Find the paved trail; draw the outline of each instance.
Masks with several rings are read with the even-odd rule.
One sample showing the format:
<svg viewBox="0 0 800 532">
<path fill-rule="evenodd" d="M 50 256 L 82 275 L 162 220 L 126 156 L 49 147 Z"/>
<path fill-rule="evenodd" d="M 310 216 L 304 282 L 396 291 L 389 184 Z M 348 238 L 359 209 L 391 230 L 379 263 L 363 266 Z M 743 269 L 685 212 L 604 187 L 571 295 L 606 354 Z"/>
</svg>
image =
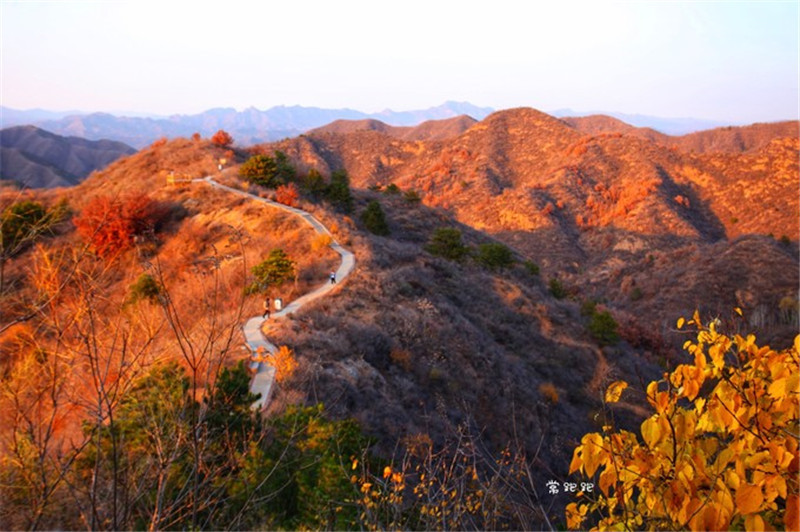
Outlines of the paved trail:
<svg viewBox="0 0 800 532">
<path fill-rule="evenodd" d="M 275 354 L 277 348 L 274 344 L 265 338 L 261 330 L 264 319 L 259 315 L 251 318 L 244 324 L 243 329 L 246 342 L 252 353 L 251 369 L 255 370 L 255 375 L 251 383 L 251 393 L 260 394 L 260 398 L 253 404 L 253 409 L 261 409 L 267 406 L 275 376 L 275 368 L 258 359 L 255 355 L 259 350 Z M 280 311 L 271 314 L 271 320 L 283 318 L 298 311 L 302 306 L 323 296 L 334 290 L 344 282 L 353 269 L 355 264 L 354 255 L 337 243 L 334 238 L 330 247 L 341 256 L 341 263 L 336 272 L 337 284 L 331 284 L 328 280 L 314 290 L 293 301 Z M 219 183 L 210 176 L 203 179 L 194 181 L 204 181 L 214 187 L 235 194 L 245 197 L 285 211 L 300 217 L 318 233 L 333 237 L 327 228 L 309 213 L 300 209 L 281 204 Z"/>
</svg>

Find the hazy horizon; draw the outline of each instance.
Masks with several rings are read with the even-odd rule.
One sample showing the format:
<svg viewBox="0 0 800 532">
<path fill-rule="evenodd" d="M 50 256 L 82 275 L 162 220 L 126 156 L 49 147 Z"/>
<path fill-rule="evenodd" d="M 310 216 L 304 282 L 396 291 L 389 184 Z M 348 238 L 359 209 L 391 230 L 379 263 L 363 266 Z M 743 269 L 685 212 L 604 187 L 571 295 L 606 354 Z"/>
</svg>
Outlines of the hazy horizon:
<svg viewBox="0 0 800 532">
<path fill-rule="evenodd" d="M 17 2 L 2 0 L 0 18 L 2 40 L 0 104 L 13 109 L 73 110 L 147 116 L 191 115 L 213 108 L 264 109 L 282 105 L 357 110 L 367 113 L 427 109 L 452 100 L 495 109 L 530 107 L 549 112 L 570 108 L 577 113 L 601 112 L 673 118 L 693 118 L 733 124 L 798 119 L 798 6 L 796 2 L 582 2 L 518 4 L 500 1 L 489 8 L 469 4 L 408 2 L 398 5 L 358 2 L 263 5 L 240 1 L 227 4 L 169 2 Z"/>
<path fill-rule="evenodd" d="M 18 108 L 4 105 L 1 107 L 20 112 L 42 112 L 75 115 L 88 115 L 98 113 L 103 113 L 121 117 L 136 117 L 158 119 L 164 119 L 173 116 L 192 116 L 218 109 L 232 109 L 237 112 L 242 112 L 248 109 L 255 109 L 261 112 L 267 111 L 273 108 L 288 108 L 299 107 L 307 109 L 315 108 L 329 110 L 355 111 L 367 114 L 378 114 L 382 112 L 394 112 L 398 113 L 420 111 L 440 107 L 455 100 L 447 100 L 437 105 L 433 105 L 424 109 L 413 108 L 395 108 L 387 107 L 375 112 L 369 112 L 353 107 L 327 108 L 315 105 L 279 104 L 261 108 L 253 105 L 239 107 L 233 106 L 217 106 L 190 113 L 158 113 L 143 111 L 129 111 L 117 109 L 105 110 L 81 109 L 54 109 L 37 107 L 33 108 Z M 548 109 L 540 109 L 530 105 L 522 105 L 514 107 L 529 107 L 554 116 L 587 116 L 601 114 L 612 116 L 622 116 L 660 119 L 677 121 L 688 120 L 734 125 L 746 125 L 757 122 L 780 122 L 788 120 L 798 120 L 798 117 L 770 120 L 758 120 L 754 122 L 743 122 L 716 120 L 692 116 L 675 116 L 653 115 L 638 113 L 625 113 L 612 109 L 574 109 L 570 108 Z M 490 106 L 479 105 L 472 102 L 454 102 L 459 104 L 464 103 L 483 108 L 491 108 L 494 112 L 512 108 L 497 108 Z"/>
</svg>

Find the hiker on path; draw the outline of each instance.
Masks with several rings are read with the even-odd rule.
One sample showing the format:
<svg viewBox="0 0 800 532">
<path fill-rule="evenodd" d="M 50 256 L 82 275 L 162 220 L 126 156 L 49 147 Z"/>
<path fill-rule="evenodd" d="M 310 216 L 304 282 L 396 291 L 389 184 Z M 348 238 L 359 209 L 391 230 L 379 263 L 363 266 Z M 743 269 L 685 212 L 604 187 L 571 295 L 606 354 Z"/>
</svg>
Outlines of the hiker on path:
<svg viewBox="0 0 800 532">
<path fill-rule="evenodd" d="M 334 271 L 331 271 L 330 276 L 330 282 L 331 284 L 335 284 L 336 282 L 336 275 Z"/>
<path fill-rule="evenodd" d="M 269 297 L 265 297 L 267 298 L 264 301 L 264 313 L 262 316 L 263 319 L 269 319 L 270 317 L 270 307 L 271 301 Z"/>
</svg>

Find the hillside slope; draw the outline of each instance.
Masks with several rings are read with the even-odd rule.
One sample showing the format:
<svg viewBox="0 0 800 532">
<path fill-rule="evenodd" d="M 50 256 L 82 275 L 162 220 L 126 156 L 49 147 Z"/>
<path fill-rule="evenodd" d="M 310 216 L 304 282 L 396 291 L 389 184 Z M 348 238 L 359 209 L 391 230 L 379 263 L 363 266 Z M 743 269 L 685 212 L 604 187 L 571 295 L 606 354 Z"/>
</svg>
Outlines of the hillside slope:
<svg viewBox="0 0 800 532">
<path fill-rule="evenodd" d="M 334 419 L 355 418 L 383 465 L 408 449 L 472 451 L 491 468 L 512 456 L 525 458 L 524 504 L 538 519 L 518 528 L 545 528 L 544 514 L 559 524 L 568 496 L 544 499 L 539 488 L 549 480 L 566 481 L 572 451 L 585 433 L 600 429 L 612 413 L 615 427 L 636 431 L 645 413 L 644 385 L 686 357 L 678 348 L 687 338 L 674 321 L 699 309 L 705 318 L 718 316 L 724 329 L 753 331 L 777 348 L 796 332 L 796 298 L 781 306 L 798 288 L 796 247 L 762 233 L 785 222 L 770 210 L 737 223 L 720 216 L 721 209 L 748 209 L 726 199 L 732 191 L 751 190 L 751 202 L 771 201 L 779 213 L 797 208 L 786 192 L 798 179 L 789 159 L 798 139 L 777 137 L 757 153 L 692 155 L 634 136 L 615 134 L 586 135 L 542 112 L 524 109 L 494 114 L 455 137 L 434 141 L 407 141 L 375 131 L 319 133 L 260 147 L 262 154 L 280 148 L 297 164 L 297 189 L 307 186 L 306 170 L 348 170 L 354 186 L 352 211 L 339 213 L 325 183 L 313 182 L 317 195 L 297 200 L 356 255 L 356 268 L 333 297 L 314 300 L 287 319 L 267 324 L 270 341 L 287 347 L 267 415 L 277 420 L 295 404 L 322 405 Z M 73 188 L 24 193 L 72 217 L 6 260 L 0 296 L 0 369 L 10 393 L 0 396 L 0 451 L 10 456 L 29 418 L 36 434 L 29 441 L 65 471 L 78 467 L 33 520 L 44 528 L 77 528 L 85 517 L 74 500 L 90 501 L 94 459 L 109 465 L 101 494 L 133 490 L 138 482 L 113 469 L 118 462 L 94 452 L 91 441 L 118 414 L 131 435 L 144 435 L 171 450 L 170 465 L 186 462 L 162 499 L 177 512 L 187 514 L 185 471 L 199 471 L 197 464 L 221 464 L 213 473 L 241 472 L 231 490 L 267 481 L 274 468 L 262 452 L 280 431 L 253 436 L 238 428 L 220 431 L 255 400 L 245 397 L 221 416 L 199 420 L 221 397 L 213 393 L 224 368 L 248 357 L 241 328 L 245 319 L 260 313 L 264 295 L 247 295 L 251 290 L 268 289 L 288 302 L 324 282 L 338 260 L 322 240 L 294 217 L 199 183 L 166 184 L 170 171 L 192 179 L 212 174 L 222 183 L 270 197 L 276 193 L 238 178 L 239 167 L 253 152 L 223 149 L 201 139 L 162 142 L 115 162 Z M 118 256 L 93 253 L 96 231 L 78 231 L 82 218 L 103 198 L 128 202 L 106 214 L 154 212 L 159 218 L 125 237 L 127 246 Z M 136 397 L 156 368 L 177 367 L 172 396 L 152 392 L 142 407 L 150 417 L 175 407 L 186 428 L 162 434 L 159 427 L 176 427 L 168 417 L 129 418 L 115 406 Z M 297 261 L 294 279 L 276 286 L 255 284 L 253 267 L 278 248 Z M 443 228 L 457 231 L 469 253 L 450 259 L 430 245 Z M 366 457 L 363 448 L 323 457 L 349 478 Z M 619 403 L 604 406 L 603 391 L 618 378 L 632 383 Z M 603 311 L 618 325 L 619 338 L 600 337 L 591 322 Z M 148 495 L 164 486 L 156 457 L 133 455 L 150 469 Z M 33 491 L 0 517 L 21 529 Z M 481 259 L 502 241 L 512 247 L 513 260 L 498 266 Z M 323 425 L 309 424 L 318 433 L 299 454 L 310 457 L 328 435 Z M 368 220 L 378 204 L 389 234 L 373 235 Z M 216 493 L 218 477 L 197 475 L 196 483 Z M 4 475 L 36 469 L 4 460 Z M 281 478 L 266 498 L 294 491 Z M 390 184 L 417 191 L 423 199 L 385 187 Z M 221 456 L 205 442 L 227 441 Z M 740 305 L 750 325 L 730 315 Z M 247 390 L 247 374 L 239 373 L 238 386 Z M 21 198 L 2 194 L 3 207 Z M 139 208 L 143 194 L 156 208 Z M 227 492 L 214 500 L 227 509 Z M 182 408 L 178 397 L 196 401 Z M 221 156 L 229 166 L 217 172 Z M 241 446 L 225 447 L 242 436 Z"/>
<path fill-rule="evenodd" d="M 442 140 L 460 135 L 477 122 L 474 118 L 464 115 L 457 117 L 439 120 L 430 120 L 415 126 L 392 126 L 375 119 L 357 120 L 337 120 L 324 126 L 309 131 L 307 135 L 323 135 L 328 133 L 347 134 L 359 131 L 374 131 L 385 134 L 391 137 L 409 141 L 423 141 Z"/>
<path fill-rule="evenodd" d="M 683 135 L 668 135 L 650 128 L 636 127 L 615 118 L 603 115 L 593 115 L 584 117 L 565 117 L 561 119 L 572 127 L 581 132 L 595 135 L 603 133 L 621 133 L 637 136 L 669 146 L 673 146 L 685 152 L 710 153 L 739 153 L 756 151 L 763 148 L 776 138 L 797 138 L 798 134 L 798 121 L 786 121 L 770 123 L 759 123 L 746 126 L 728 126 L 699 131 Z"/>
<path fill-rule="evenodd" d="M 431 255 L 424 247 L 437 227 L 457 227 L 472 248 L 493 240 L 435 208 L 368 191 L 356 191 L 356 217 L 333 213 L 325 204 L 303 203 L 357 255 L 356 269 L 335 296 L 314 301 L 286 320 L 271 324 L 270 339 L 293 350 L 299 364 L 296 375 L 277 383 L 270 412 L 280 412 L 290 403 L 323 403 L 329 416 L 358 419 L 361 429 L 376 441 L 375 451 L 387 459 L 413 435 L 442 446 L 467 430 L 493 455 L 510 445 L 526 450 L 540 469 L 536 481 L 565 474 L 573 444 L 595 425 L 592 417 L 606 384 L 617 375 L 638 374 L 650 377 L 659 375 L 654 352 L 637 351 L 625 344 L 602 350 L 589 334 L 576 302 L 555 300 L 544 281 L 520 265 L 494 272 L 469 261 L 458 263 Z M 151 147 L 118 161 L 73 188 L 28 194 L 49 204 L 65 200 L 77 220 L 99 197 L 124 198 L 144 193 L 158 205 L 163 221 L 132 241 L 132 247 L 112 260 L 94 255 L 68 220 L 6 264 L 6 288 L 0 292 L 0 369 L 19 382 L 40 376 L 23 371 L 40 352 L 65 352 L 70 364 L 58 374 L 70 396 L 59 396 L 59 426 L 53 438 L 73 438 L 93 411 L 90 371 L 93 357 L 106 357 L 121 390 L 158 363 L 172 362 L 190 370 L 198 399 L 219 370 L 249 356 L 240 349 L 242 320 L 258 313 L 262 297 L 243 297 L 244 289 L 252 279 L 250 269 L 275 248 L 283 249 L 298 262 L 297 278 L 271 294 L 289 301 L 325 280 L 338 260 L 318 245 L 311 231 L 293 217 L 272 211 L 252 201 L 199 184 L 168 186 L 165 179 L 170 170 L 195 178 L 212 173 L 223 151 L 207 142 L 181 139 Z M 392 235 L 376 237 L 355 220 L 372 200 L 384 203 Z M 131 300 L 139 279 L 149 274 L 166 293 L 151 300 Z M 618 408 L 620 425 L 634 427 L 642 410 L 637 405 L 623 401 Z M 67 288 L 47 300 L 49 265 L 56 263 L 55 274 Z M 235 174 L 246 153 L 233 153 L 233 164 L 219 179 L 244 187 Z M 47 514 L 53 528 L 77 517 L 68 511 Z M 95 353 L 82 342 L 88 337 L 109 348 Z M 129 362 L 127 349 L 136 349 L 135 365 Z M 0 450 L 10 434 L 0 429 Z M 15 406 L 9 404 L 3 415 L 11 419 Z M 124 334 L 125 342 L 113 343 L 118 334 Z"/>
<path fill-rule="evenodd" d="M 343 225 L 344 235 L 355 255 L 357 267 L 334 297 L 314 301 L 293 319 L 269 325 L 269 336 L 289 345 L 301 361 L 298 373 L 279 387 L 271 408 L 276 413 L 297 397 L 323 402 L 337 417 L 354 416 L 376 441 L 383 454 L 392 455 L 398 442 L 427 437 L 438 447 L 458 436 L 460 430 L 480 436 L 481 444 L 494 451 L 516 444 L 534 457 L 543 483 L 547 475 L 559 475 L 571 457 L 569 445 L 593 427 L 592 412 L 599 407 L 603 389 L 617 376 L 638 374 L 652 379 L 660 374 L 656 352 L 623 344 L 601 349 L 587 331 L 587 318 L 580 315 L 578 303 L 553 298 L 542 278 L 532 274 L 521 264 L 493 272 L 472 261 L 458 262 L 431 255 L 424 247 L 437 227 L 452 227 L 461 231 L 465 243 L 475 249 L 493 239 L 457 222 L 442 211 L 376 192 L 357 193 L 356 213 L 362 213 L 370 201 L 381 202 L 392 233 L 384 238 L 370 234 L 360 223 Z M 616 412 L 622 425 L 633 426 L 641 409 L 625 401 Z"/>
<path fill-rule="evenodd" d="M 122 143 L 107 140 L 93 141 L 75 137 L 62 137 L 32 126 L 19 126 L 0 130 L 0 178 L 14 181 L 26 187 L 35 188 L 49 188 L 75 185 L 88 176 L 91 172 L 105 167 L 122 156 L 134 153 L 134 149 Z"/>
<path fill-rule="evenodd" d="M 585 297 L 613 301 L 628 312 L 650 311 L 662 324 L 690 311 L 700 302 L 710 311 L 719 312 L 736 304 L 767 313 L 772 324 L 778 321 L 780 300 L 795 293 L 798 284 L 796 248 L 774 239 L 797 241 L 800 200 L 796 192 L 799 181 L 796 159 L 800 144 L 794 122 L 716 130 L 690 137 L 684 150 L 679 143 L 665 144 L 642 136 L 617 122 L 594 118 L 592 129 L 600 134 L 582 133 L 570 124 L 530 108 L 496 112 L 455 138 L 428 142 L 408 142 L 373 130 L 341 134 L 321 132 L 275 144 L 304 168 L 316 167 L 324 173 L 346 167 L 355 186 L 365 188 L 392 184 L 419 192 L 427 206 L 444 208 L 465 225 L 492 234 L 540 265 L 547 275 L 561 277 Z M 766 239 L 747 240 L 759 257 L 768 286 L 739 288 L 753 296 L 713 290 L 699 279 L 680 279 L 679 262 L 657 259 L 687 252 L 703 274 L 728 286 L 742 276 L 735 264 L 711 263 L 699 259 L 707 253 L 724 253 L 744 235 L 760 235 Z M 658 284 L 647 279 L 675 280 L 678 292 L 694 296 L 676 301 Z M 747 139 L 739 149 L 693 153 L 691 146 L 730 146 L 731 138 Z M 610 126 L 633 132 L 604 132 Z"/>
</svg>

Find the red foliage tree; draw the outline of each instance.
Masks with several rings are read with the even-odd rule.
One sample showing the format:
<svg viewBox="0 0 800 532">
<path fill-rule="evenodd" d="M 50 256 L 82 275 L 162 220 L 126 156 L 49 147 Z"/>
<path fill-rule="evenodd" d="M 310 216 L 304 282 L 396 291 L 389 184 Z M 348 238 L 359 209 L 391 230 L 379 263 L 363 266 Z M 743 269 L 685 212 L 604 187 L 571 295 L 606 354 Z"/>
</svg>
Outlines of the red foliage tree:
<svg viewBox="0 0 800 532">
<path fill-rule="evenodd" d="M 279 186 L 276 190 L 276 201 L 289 206 L 296 206 L 299 195 L 298 189 L 294 183 L 290 183 L 288 184 Z"/>
<path fill-rule="evenodd" d="M 230 146 L 233 142 L 232 136 L 223 130 L 218 130 L 211 138 L 212 143 L 221 147 L 226 147 Z"/>
<path fill-rule="evenodd" d="M 135 235 L 139 235 L 156 226 L 163 217 L 164 213 L 158 204 L 143 194 L 137 194 L 122 200 L 105 196 L 99 196 L 90 201 L 74 222 L 78 232 L 84 239 L 90 243 L 97 254 L 105 258 L 110 258 L 131 246 Z"/>
</svg>

